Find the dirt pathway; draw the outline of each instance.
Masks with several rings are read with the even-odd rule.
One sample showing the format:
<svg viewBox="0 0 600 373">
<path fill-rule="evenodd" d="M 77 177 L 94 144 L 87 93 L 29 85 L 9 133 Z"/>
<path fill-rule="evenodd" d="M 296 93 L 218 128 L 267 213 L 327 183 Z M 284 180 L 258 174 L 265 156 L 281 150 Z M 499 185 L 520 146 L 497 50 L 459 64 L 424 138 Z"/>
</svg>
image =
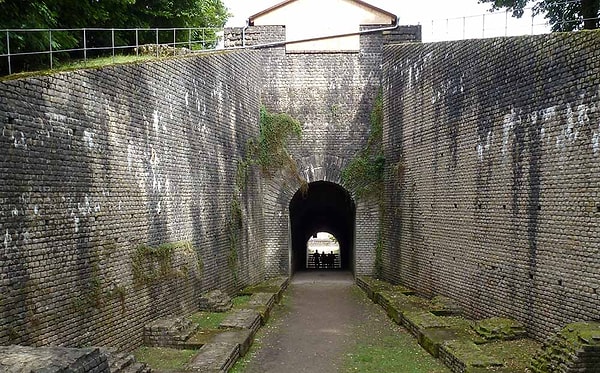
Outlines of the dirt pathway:
<svg viewBox="0 0 600 373">
<path fill-rule="evenodd" d="M 419 354 L 419 364 L 425 364 L 424 370 L 416 370 L 412 367 L 404 372 L 447 372 L 436 361 L 417 347 L 413 339 L 401 328 L 392 323 L 378 306 L 373 304 L 355 287 L 351 273 L 333 272 L 310 272 L 296 274 L 290 284 L 282 305 L 275 309 L 274 316 L 258 335 L 255 346 L 234 372 L 259 373 L 322 373 L 354 371 L 368 371 L 369 364 L 374 366 L 378 372 L 385 372 L 382 368 L 384 362 L 376 359 L 389 360 L 394 359 L 398 352 L 393 350 L 393 355 L 387 356 L 385 352 L 385 345 L 390 343 L 389 337 L 395 338 L 400 335 L 403 339 L 399 342 L 390 342 L 395 345 L 400 344 L 407 348 L 406 353 L 412 355 Z M 377 341 L 383 343 L 383 350 L 377 349 L 370 353 L 372 347 L 379 348 Z"/>
</svg>

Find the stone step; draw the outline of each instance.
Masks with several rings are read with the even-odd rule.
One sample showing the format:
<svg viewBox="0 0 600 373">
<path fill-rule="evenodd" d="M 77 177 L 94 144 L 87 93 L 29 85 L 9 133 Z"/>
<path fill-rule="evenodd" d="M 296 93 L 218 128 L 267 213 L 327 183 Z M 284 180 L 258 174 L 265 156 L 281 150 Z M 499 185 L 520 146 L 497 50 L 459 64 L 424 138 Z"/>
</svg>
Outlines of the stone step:
<svg viewBox="0 0 600 373">
<path fill-rule="evenodd" d="M 219 326 L 220 328 L 227 329 L 231 328 L 234 329 L 248 329 L 252 331 L 252 335 L 254 335 L 261 325 L 261 315 L 256 310 L 248 309 L 241 309 L 234 312 L 228 316 L 223 320 Z"/>
<path fill-rule="evenodd" d="M 179 348 L 195 333 L 199 326 L 186 318 L 164 318 L 153 321 L 144 327 L 144 345 L 151 347 L 162 347 Z"/>
<path fill-rule="evenodd" d="M 110 368 L 110 373 L 146 373 L 150 372 L 150 368 L 145 364 L 136 362 L 135 358 L 132 354 L 122 353 L 117 352 L 107 349 L 100 349 L 106 356 L 108 360 Z"/>
<path fill-rule="evenodd" d="M 276 297 L 276 293 L 269 293 L 261 292 L 252 294 L 248 302 L 245 306 L 246 308 L 253 309 L 259 312 L 261 316 L 261 320 L 263 325 L 265 324 L 268 319 L 270 312 L 275 304 Z"/>
<path fill-rule="evenodd" d="M 486 354 L 474 343 L 470 341 L 460 340 L 452 340 L 442 343 L 439 349 L 439 358 L 451 369 L 453 373 L 469 373 L 489 371 L 492 369 L 504 369 L 504 364 L 500 360 L 492 356 Z"/>
<path fill-rule="evenodd" d="M 240 356 L 240 344 L 233 342 L 215 342 L 204 345 L 200 348 L 197 354 L 187 366 L 186 370 L 201 373 L 224 373 L 228 372 Z"/>
</svg>

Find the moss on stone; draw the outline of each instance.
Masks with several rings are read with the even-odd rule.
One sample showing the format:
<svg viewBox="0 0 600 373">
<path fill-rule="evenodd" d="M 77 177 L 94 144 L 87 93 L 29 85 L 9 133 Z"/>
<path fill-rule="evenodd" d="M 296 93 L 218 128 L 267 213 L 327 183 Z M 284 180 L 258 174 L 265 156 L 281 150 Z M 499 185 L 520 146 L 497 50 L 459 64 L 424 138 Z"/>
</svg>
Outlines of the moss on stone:
<svg viewBox="0 0 600 373">
<path fill-rule="evenodd" d="M 600 350 L 600 322 L 578 322 L 567 325 L 559 332 L 550 338 L 534 356 L 531 360 L 530 369 L 536 373 L 556 372 L 561 371 L 562 367 L 578 364 L 585 367 L 588 363 L 579 356 L 586 350 Z"/>
<path fill-rule="evenodd" d="M 486 340 L 510 340 L 522 338 L 526 337 L 526 331 L 523 325 L 519 322 L 510 319 L 497 317 L 480 320 L 473 323 L 473 328 L 477 334 Z"/>
<path fill-rule="evenodd" d="M 504 366 L 502 362 L 499 358 L 486 354 L 480 347 L 471 341 L 467 340 L 451 340 L 443 343 L 442 347 L 464 365 L 467 372 L 473 372 L 473 368 L 481 368 L 502 367 Z"/>
<path fill-rule="evenodd" d="M 154 370 L 175 371 L 183 369 L 191 360 L 194 355 L 198 352 L 194 350 L 183 350 L 160 347 L 141 347 L 136 350 L 133 353 L 137 361 L 146 363 Z"/>
<path fill-rule="evenodd" d="M 137 247 L 132 259 L 132 269 L 134 281 L 137 285 L 151 285 L 157 282 L 168 279 L 178 277 L 187 276 L 187 274 L 174 268 L 173 263 L 173 255 L 176 250 L 185 250 L 195 252 L 190 241 L 177 241 L 179 242 L 165 243 L 157 247 L 152 247 L 145 245 L 141 245 Z"/>
<path fill-rule="evenodd" d="M 517 339 L 519 340 L 501 341 L 496 341 L 484 344 L 479 346 L 482 351 L 487 354 L 499 358 L 503 363 L 509 372 L 526 372 L 530 362 L 531 358 L 540 347 L 540 343 L 530 339 Z"/>
</svg>

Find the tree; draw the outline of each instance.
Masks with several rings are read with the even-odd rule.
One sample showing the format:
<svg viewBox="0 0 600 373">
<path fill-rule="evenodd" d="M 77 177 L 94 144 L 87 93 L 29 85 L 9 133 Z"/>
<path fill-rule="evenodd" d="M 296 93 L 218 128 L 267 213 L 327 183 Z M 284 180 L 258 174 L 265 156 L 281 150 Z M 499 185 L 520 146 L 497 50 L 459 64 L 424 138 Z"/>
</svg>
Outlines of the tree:
<svg viewBox="0 0 600 373">
<path fill-rule="evenodd" d="M 552 27 L 552 31 L 570 31 L 582 29 L 596 29 L 599 27 L 600 7 L 600 0 L 501 0 L 479 0 L 479 3 L 492 3 L 492 11 L 502 8 L 506 8 L 511 11 L 513 16 L 519 18 L 523 15 L 524 9 L 529 3 L 534 2 L 533 11 L 534 15 L 546 13 L 545 18 L 548 19 Z"/>
</svg>

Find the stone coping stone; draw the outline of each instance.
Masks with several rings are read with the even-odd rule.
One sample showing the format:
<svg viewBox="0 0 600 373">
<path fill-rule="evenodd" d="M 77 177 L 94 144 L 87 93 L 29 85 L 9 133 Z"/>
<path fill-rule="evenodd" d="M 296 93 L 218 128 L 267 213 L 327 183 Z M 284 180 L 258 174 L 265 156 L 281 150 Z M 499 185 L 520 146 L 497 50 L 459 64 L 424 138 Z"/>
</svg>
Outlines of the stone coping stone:
<svg viewBox="0 0 600 373">
<path fill-rule="evenodd" d="M 497 340 L 511 340 L 525 338 L 526 336 L 526 329 L 520 322 L 510 319 L 497 317 L 493 317 L 476 321 L 473 324 L 473 329 L 479 336 L 488 341 Z"/>
<path fill-rule="evenodd" d="M 379 293 L 379 303 L 386 312 L 390 318 L 392 318 L 397 324 L 402 325 L 404 324 L 403 315 L 406 312 L 424 312 L 425 310 L 421 305 L 413 301 L 413 300 L 410 296 L 392 291 L 383 291 Z"/>
<path fill-rule="evenodd" d="M 138 363 L 133 355 L 108 348 L 100 348 L 100 351 L 106 356 L 108 360 L 111 373 L 119 373 L 123 372 L 132 373 L 148 373 L 152 370 L 144 363 Z"/>
<path fill-rule="evenodd" d="M 248 302 L 245 306 L 247 308 L 253 309 L 259 312 L 262 320 L 262 324 L 264 325 L 268 319 L 271 311 L 275 304 L 276 297 L 276 293 L 269 293 L 261 292 L 252 294 Z"/>
<path fill-rule="evenodd" d="M 214 335 L 212 342 L 217 343 L 237 343 L 239 346 L 239 352 L 240 356 L 244 356 L 247 353 L 253 342 L 253 334 L 251 330 L 247 329 L 240 329 L 236 330 L 231 330 L 223 331 Z"/>
<path fill-rule="evenodd" d="M 196 355 L 188 365 L 185 370 L 201 373 L 226 373 L 235 363 L 239 357 L 239 352 L 240 348 L 238 343 L 232 342 L 213 342 L 205 345 L 201 347 Z"/>
<path fill-rule="evenodd" d="M 356 279 L 356 283 L 360 288 L 364 290 L 368 297 L 374 301 L 374 302 L 378 303 L 377 296 L 379 292 L 384 291 L 390 291 L 407 295 L 411 295 L 415 293 L 415 292 L 401 285 L 393 285 L 387 282 L 368 276 L 358 276 Z"/>
<path fill-rule="evenodd" d="M 215 336 L 226 331 L 227 330 L 221 329 L 200 329 L 194 334 L 182 345 L 183 349 L 193 350 L 201 348 L 204 345 L 213 342 Z"/>
<path fill-rule="evenodd" d="M 201 311 L 218 312 L 226 312 L 232 308 L 233 304 L 230 296 L 220 290 L 213 290 L 202 295 L 199 300 L 199 308 Z"/>
<path fill-rule="evenodd" d="M 241 309 L 235 311 L 229 315 L 223 320 L 219 326 L 219 328 L 247 329 L 251 330 L 253 334 L 260 328 L 261 324 L 261 317 L 259 313 L 255 310 L 251 309 Z"/>
<path fill-rule="evenodd" d="M 445 321 L 443 317 L 436 316 L 428 311 L 420 311 L 408 311 L 402 312 L 401 319 L 402 317 L 402 325 L 406 327 L 413 335 L 419 339 L 421 335 L 421 331 L 425 329 L 432 328 L 443 328 L 451 326 Z"/>
<path fill-rule="evenodd" d="M 459 340 L 450 340 L 441 344 L 439 348 L 439 358 L 455 373 L 472 373 L 479 372 L 500 371 L 505 368 L 501 360 L 493 356 L 491 356 L 483 352 L 478 345 L 471 341 Z"/>
<path fill-rule="evenodd" d="M 253 331 L 250 329 L 212 329 L 208 330 L 200 330 L 186 342 L 184 349 L 199 349 L 204 345 L 218 342 L 237 343 L 240 347 L 240 355 L 244 357 L 253 342 Z"/>
<path fill-rule="evenodd" d="M 277 277 L 267 280 L 255 285 L 249 286 L 245 288 L 238 293 L 241 295 L 251 295 L 255 293 L 274 293 L 276 302 L 280 301 L 284 290 L 286 289 L 289 283 L 289 277 Z"/>
<path fill-rule="evenodd" d="M 101 352 L 99 348 L 86 348 L 80 349 L 56 347 L 42 347 L 38 348 L 25 346 L 12 345 L 10 346 L 0 346 L 0 372 L 15 373 L 28 373 L 32 372 L 49 373 L 61 373 L 65 372 L 74 373 L 110 373 L 109 363 L 106 355 Z"/>
<path fill-rule="evenodd" d="M 439 357 L 439 349 L 442 344 L 447 341 L 458 340 L 469 340 L 469 332 L 463 329 L 453 328 L 433 328 L 420 331 L 420 335 L 418 341 L 421 346 L 434 357 Z"/>
<path fill-rule="evenodd" d="M 172 317 L 170 318 L 163 318 L 152 321 L 144 327 L 144 345 L 151 347 L 168 347 L 177 348 L 184 343 L 195 333 L 199 326 L 187 318 L 177 317 Z"/>
<path fill-rule="evenodd" d="M 438 316 L 449 316 L 458 315 L 462 314 L 462 309 L 458 303 L 454 300 L 450 298 L 443 296 L 436 296 L 429 301 L 431 305 L 429 311 Z"/>
</svg>

